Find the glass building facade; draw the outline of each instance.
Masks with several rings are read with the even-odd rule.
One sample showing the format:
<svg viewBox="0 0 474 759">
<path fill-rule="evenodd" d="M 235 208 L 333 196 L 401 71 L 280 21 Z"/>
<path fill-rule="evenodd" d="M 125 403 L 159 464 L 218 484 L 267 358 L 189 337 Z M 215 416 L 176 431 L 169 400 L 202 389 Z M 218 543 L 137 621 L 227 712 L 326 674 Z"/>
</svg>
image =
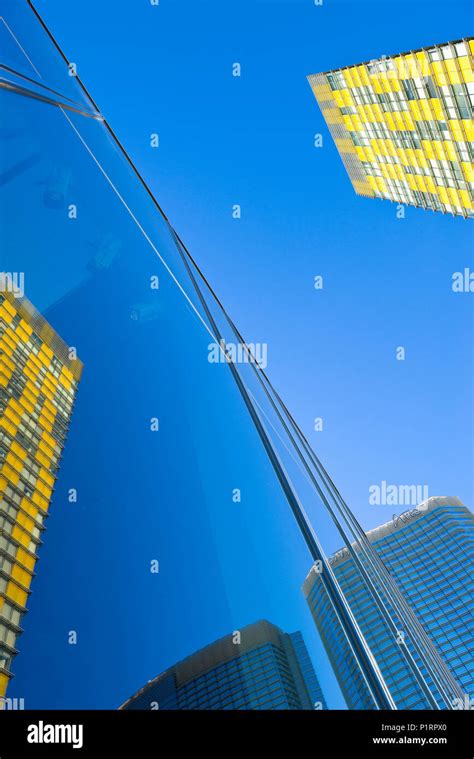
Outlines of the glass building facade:
<svg viewBox="0 0 474 759">
<path fill-rule="evenodd" d="M 313 561 L 324 565 L 323 583 L 353 657 L 354 671 L 367 685 L 368 708 L 395 708 L 395 701 L 378 665 L 379 652 L 371 649 L 326 558 L 341 543 L 361 539 L 362 529 L 263 370 L 255 363 L 250 349 L 78 75 L 78 68 L 67 59 L 29 0 L 0 0 L 0 271 L 24 275 L 26 293 L 57 335 L 75 348 L 86 368 L 74 408 L 74 431 L 69 435 L 53 497 L 54 515 L 28 606 L 28 617 L 8 696 L 23 699 L 27 709 L 113 709 L 149 677 L 231 631 L 245 620 L 270 619 L 281 630 L 300 630 L 330 708 L 344 707 L 344 699 L 299 587 Z M 317 690 L 297 635 L 291 644 L 307 683 Z M 384 624 L 393 635 L 396 615 L 406 615 L 400 595 L 390 589 L 398 612 L 385 609 Z M 361 581 L 382 604 L 387 602 L 384 584 L 361 572 Z M 419 668 L 407 657 L 403 663 L 416 679 Z M 420 700 L 426 692 L 423 681 L 415 681 Z M 69 507 L 68 490 L 77 492 L 77 502 Z M 443 664 L 432 660 L 433 677 Z M 416 633 L 420 650 L 427 646 Z M 386 571 L 377 565 L 374 577 Z M 405 618 L 408 636 L 413 625 Z"/>
<path fill-rule="evenodd" d="M 17 652 L 16 643 L 27 604 L 38 552 L 72 412 L 75 395 L 82 371 L 82 365 L 47 322 L 26 299 L 5 290 L 0 296 L 0 618 L 0 697 L 4 697 L 11 674 L 12 661 Z M 4 283 L 11 286 L 11 278 Z"/>
<path fill-rule="evenodd" d="M 470 38 L 442 44 L 309 76 L 309 81 L 356 193 L 365 197 L 388 199 L 396 202 L 472 218 L 474 206 L 473 141 L 474 70 L 473 65 L 474 40 Z"/>
<path fill-rule="evenodd" d="M 150 682 L 122 705 L 121 709 L 200 709 L 205 710 L 222 709 L 251 710 L 274 709 L 308 710 L 327 708 L 301 632 L 288 634 L 266 621 L 259 621 L 218 640 L 170 668 Z"/>
<path fill-rule="evenodd" d="M 474 516 L 457 498 L 435 497 L 367 533 L 367 537 L 395 579 L 411 607 L 469 701 L 474 696 Z M 384 635 L 376 609 L 362 586 L 349 551 L 345 548 L 331 557 L 330 563 L 373 650 L 379 652 L 378 660 L 400 708 L 419 708 L 423 706 L 411 679 L 401 675 L 402 667 L 399 646 Z M 367 708 L 368 696 L 364 683 L 351 666 L 351 658 L 338 623 L 331 611 L 316 572 L 310 571 L 303 586 L 303 590 L 350 708 Z M 465 708 L 454 699 L 453 708 Z"/>
</svg>

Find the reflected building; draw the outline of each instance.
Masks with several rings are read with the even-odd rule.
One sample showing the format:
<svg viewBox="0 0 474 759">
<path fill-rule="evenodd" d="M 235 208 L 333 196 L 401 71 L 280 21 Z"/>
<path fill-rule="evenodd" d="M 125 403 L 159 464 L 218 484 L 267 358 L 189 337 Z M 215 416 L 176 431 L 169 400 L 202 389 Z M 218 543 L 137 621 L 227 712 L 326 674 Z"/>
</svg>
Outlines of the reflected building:
<svg viewBox="0 0 474 759">
<path fill-rule="evenodd" d="M 214 642 L 171 667 L 151 681 L 123 704 L 119 709 L 128 710 L 164 709 L 169 710 L 281 710 L 285 709 L 296 710 L 327 709 L 324 698 L 304 641 L 300 631 L 288 634 L 267 621 L 259 621 Z"/>
<path fill-rule="evenodd" d="M 366 536 L 381 558 L 447 666 L 466 696 L 467 704 L 474 695 L 474 572 L 474 516 L 456 497 L 432 497 L 415 508 L 368 532 Z M 400 647 L 387 637 L 372 599 L 368 595 L 348 549 L 344 548 L 331 557 L 330 564 L 359 624 L 371 647 L 377 654 L 377 660 L 399 708 L 423 708 L 418 693 L 407 673 L 400 656 Z M 366 685 L 357 670 L 351 664 L 352 659 L 342 630 L 316 571 L 311 570 L 304 583 L 303 590 L 349 708 L 354 709 L 368 708 L 370 700 Z M 452 708 L 467 708 L 453 699 Z"/>
<path fill-rule="evenodd" d="M 21 624 L 26 609 L 39 548 L 71 416 L 75 396 L 83 365 L 78 359 L 70 358 L 69 349 L 48 323 L 25 298 L 16 298 L 8 291 L 0 294 L 0 698 L 4 696 L 11 676 L 12 661 L 17 653 L 16 641 L 22 631 Z"/>
<path fill-rule="evenodd" d="M 467 217 L 474 216 L 473 131 L 472 107 L 474 103 L 474 40 L 470 38 L 429 47 L 309 76 L 309 81 L 356 193 L 365 197 L 388 199 L 395 202 Z"/>
<path fill-rule="evenodd" d="M 16 666 L 18 694 L 44 708 L 108 708 L 119 700 L 113 693 L 131 693 L 135 687 L 133 671 L 158 672 L 221 632 L 233 630 L 232 609 L 240 608 L 240 618 L 271 618 L 273 609 L 302 629 L 295 617 L 295 583 L 315 561 L 330 569 L 320 537 L 334 545 L 331 533 L 337 530 L 348 543 L 360 527 L 257 360 L 210 362 L 209 346 L 245 345 L 245 340 L 117 138 L 30 3 L 0 0 L 2 126 L 0 159 L 2 267 L 27 272 L 29 295 L 43 315 L 77 346 L 87 364 L 88 380 L 62 476 L 72 479 L 88 509 L 51 547 L 56 558 L 42 588 L 40 621 Z M 36 407 L 44 378 L 35 385 L 35 346 L 48 358 L 44 342 L 61 365 L 61 352 L 31 323 L 40 345 L 24 326 L 8 328 L 9 349 L 16 350 L 15 333 L 28 340 L 20 354 L 33 365 L 27 392 L 13 384 L 6 403 L 5 492 L 1 537 L 5 542 L 3 615 L 9 614 L 2 655 L 7 676 L 39 542 L 39 533 L 56 472 L 44 458 L 21 443 L 22 425 L 33 414 L 31 430 L 54 454 L 57 459 L 64 439 L 56 429 L 54 395 L 49 417 Z M 235 643 L 213 644 L 212 674 L 200 652 L 156 679 L 156 704 L 217 706 L 227 692 L 225 705 L 238 703 L 253 708 L 309 708 L 323 699 L 311 692 L 314 682 L 301 638 L 266 628 Z M 357 672 L 371 690 L 367 708 L 395 709 L 390 689 L 379 672 L 379 651 L 370 650 L 331 571 L 324 572 L 323 581 L 352 652 Z M 83 644 L 52 657 L 50 636 L 65 628 L 80 606 L 84 618 L 94 618 L 94 634 L 82 637 Z M 160 582 L 138 568 L 159 549 Z M 223 498 L 233 490 L 247 494 L 241 508 L 223 509 Z M 30 461 L 25 470 L 44 500 L 22 489 L 23 461 Z M 211 686 L 227 667 L 239 675 L 213 693 Z M 90 590 L 112 575 L 102 604 Z M 397 613 L 406 613 L 398 598 L 398 607 L 384 622 L 393 635 Z M 207 683 L 205 696 L 188 693 L 200 677 Z M 87 561 L 77 562 L 77 546 L 87 546 Z M 7 385 L 17 359 L 5 360 Z M 100 666 L 92 671 L 89 663 L 100 650 Z M 328 668 L 325 656 L 317 662 L 318 675 Z M 55 626 L 44 611 L 54 606 Z M 112 638 L 109 623 L 120 613 Z M 140 629 L 140 646 L 129 646 Z M 436 674 L 442 662 L 433 661 L 430 672 Z M 387 600 L 382 584 L 378 601 Z M 70 381 L 71 406 L 76 386 Z M 425 684 L 417 680 L 420 699 Z M 66 422 L 71 408 L 61 410 Z M 244 555 L 242 571 L 234 571 Z M 413 680 L 420 671 L 412 665 Z"/>
</svg>

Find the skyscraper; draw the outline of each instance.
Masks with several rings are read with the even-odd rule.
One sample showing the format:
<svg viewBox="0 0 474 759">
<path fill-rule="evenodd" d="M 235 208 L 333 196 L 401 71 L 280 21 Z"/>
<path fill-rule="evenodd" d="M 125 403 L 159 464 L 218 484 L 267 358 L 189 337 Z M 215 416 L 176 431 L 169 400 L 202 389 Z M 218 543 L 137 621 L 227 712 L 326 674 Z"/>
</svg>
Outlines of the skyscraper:
<svg viewBox="0 0 474 759">
<path fill-rule="evenodd" d="M 64 445 L 76 391 L 82 370 L 82 362 L 69 356 L 68 348 L 48 323 L 25 298 L 17 299 L 8 291 L 0 294 L 0 664 L 0 697 L 4 697 L 11 674 L 12 661 L 17 652 L 16 641 L 22 630 L 21 623 L 26 608 L 38 552 L 57 474 L 59 462 Z"/>
<path fill-rule="evenodd" d="M 469 217 L 474 214 L 473 132 L 472 107 L 474 100 L 473 39 L 469 38 L 396 55 L 309 76 L 309 81 L 353 186 L 358 195 L 388 199 L 399 203 Z"/>
<path fill-rule="evenodd" d="M 300 632 L 286 634 L 268 621 L 259 621 L 216 641 L 173 666 L 151 681 L 123 704 L 120 708 L 137 710 L 152 709 L 254 709 L 282 709 L 305 710 L 327 708 L 302 636 Z"/>
<path fill-rule="evenodd" d="M 367 533 L 367 537 L 385 564 L 451 672 L 468 698 L 474 696 L 474 657 L 473 576 L 474 516 L 456 497 L 434 497 Z M 378 653 L 378 662 L 396 700 L 398 708 L 420 708 L 419 700 L 401 661 L 398 646 L 388 639 L 379 623 L 375 607 L 367 595 L 348 549 L 344 548 L 331 557 L 330 564 L 372 649 Z M 349 708 L 367 708 L 368 696 L 363 680 L 351 668 L 351 657 L 341 627 L 336 618 L 316 572 L 310 571 L 305 581 L 303 589 Z M 456 702 L 452 707 L 465 708 Z"/>
<path fill-rule="evenodd" d="M 251 350 L 111 128 L 81 82 L 82 68 L 64 54 L 29 0 L 0 0 L 1 73 L 0 186 L 2 206 L 0 244 L 5 269 L 26 271 L 29 297 L 87 358 L 87 392 L 82 392 L 74 439 L 64 463 L 63 477 L 81 492 L 82 520 L 72 516 L 54 545 L 53 534 L 47 543 L 60 559 L 45 580 L 29 646 L 24 642 L 9 695 L 28 698 L 28 706 L 110 708 L 114 693 L 132 693 L 137 684 L 133 672 L 159 672 L 216 637 L 216 630 L 231 631 L 236 613 L 240 619 L 272 618 L 274 608 L 297 629 L 304 629 L 306 606 L 295 598 L 295 587 L 313 561 L 324 565 L 323 582 L 352 651 L 358 672 L 369 687 L 371 708 L 394 709 L 394 698 L 378 667 L 378 653 L 369 648 L 329 567 L 324 546 L 334 529 L 348 545 L 362 530 L 258 361 L 248 360 Z M 215 345 L 235 347 L 237 359 L 215 363 L 208 358 Z M 72 648 L 60 632 L 80 625 L 79 608 L 83 623 L 79 646 Z M 360 573 L 379 605 L 386 603 L 383 585 Z M 77 560 L 77 546 L 88 546 L 87 561 Z M 393 635 L 395 621 L 387 611 L 383 620 Z M 120 621 L 111 637 L 108 630 L 115 614 Z M 441 662 L 426 667 L 435 680 Z M 91 660 L 100 651 L 100 667 L 91 667 Z M 94 619 L 94 635 L 87 635 L 86 626 Z M 407 657 L 414 679 L 419 668 Z M 54 625 L 46 611 L 54 606 Z M 105 602 L 98 604 L 96 588 Z M 324 656 L 317 669 L 328 665 Z"/>
</svg>

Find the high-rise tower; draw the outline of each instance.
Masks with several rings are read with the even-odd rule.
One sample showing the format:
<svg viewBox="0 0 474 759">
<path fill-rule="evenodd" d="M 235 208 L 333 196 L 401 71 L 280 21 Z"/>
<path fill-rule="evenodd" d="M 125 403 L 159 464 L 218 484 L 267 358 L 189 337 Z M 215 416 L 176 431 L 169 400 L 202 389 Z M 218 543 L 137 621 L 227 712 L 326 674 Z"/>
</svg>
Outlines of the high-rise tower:
<svg viewBox="0 0 474 759">
<path fill-rule="evenodd" d="M 305 710 L 326 708 L 324 698 L 302 636 L 300 632 L 288 634 L 266 621 L 259 621 L 220 639 L 193 654 L 170 668 L 151 681 L 123 704 L 120 708 L 137 710 L 154 709 L 301 709 Z"/>
<path fill-rule="evenodd" d="M 26 610 L 38 552 L 69 424 L 75 395 L 82 370 L 82 362 L 70 356 L 69 349 L 48 323 L 25 298 L 17 299 L 8 291 L 0 294 L 0 697 L 4 697 L 11 674 L 11 664 L 17 652 L 16 642 L 21 630 L 22 618 Z"/>
<path fill-rule="evenodd" d="M 353 186 L 358 195 L 388 199 L 399 203 L 469 217 L 474 216 L 473 130 L 472 107 L 474 103 L 474 40 L 470 38 L 446 43 L 309 76 L 309 81 Z"/>
<path fill-rule="evenodd" d="M 383 561 L 452 674 L 469 699 L 474 697 L 474 619 L 473 612 L 474 516 L 456 497 L 434 497 L 367 533 L 367 537 Z M 378 662 L 399 708 L 420 708 L 419 695 L 401 659 L 400 646 L 387 636 L 372 601 L 368 596 L 348 549 L 343 548 L 331 557 L 330 564 L 359 624 L 371 647 L 378 655 Z M 351 656 L 342 630 L 316 572 L 310 571 L 302 587 L 349 708 L 366 708 L 369 701 L 366 685 L 351 665 Z M 464 704 L 453 699 L 453 707 L 465 708 Z"/>
</svg>

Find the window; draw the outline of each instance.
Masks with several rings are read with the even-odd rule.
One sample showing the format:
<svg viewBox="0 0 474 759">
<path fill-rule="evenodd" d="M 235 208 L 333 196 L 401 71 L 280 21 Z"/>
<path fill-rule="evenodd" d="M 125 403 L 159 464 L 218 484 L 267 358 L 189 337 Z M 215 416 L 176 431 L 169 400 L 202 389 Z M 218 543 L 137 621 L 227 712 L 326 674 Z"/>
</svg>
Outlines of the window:
<svg viewBox="0 0 474 759">
<path fill-rule="evenodd" d="M 335 72 L 335 73 L 327 75 L 327 79 L 332 90 L 337 90 L 346 88 L 346 84 L 343 76 L 341 72 Z"/>
<path fill-rule="evenodd" d="M 471 111 L 464 93 L 462 85 L 453 85 L 452 88 L 454 97 L 459 111 L 462 119 L 467 119 L 471 118 Z"/>
<path fill-rule="evenodd" d="M 408 100 L 416 100 L 416 90 L 413 83 L 411 79 L 402 80 L 402 85 L 406 96 Z"/>
<path fill-rule="evenodd" d="M 437 94 L 435 86 L 432 77 L 425 77 L 424 80 L 426 88 L 428 92 L 430 98 L 436 98 Z"/>
</svg>

